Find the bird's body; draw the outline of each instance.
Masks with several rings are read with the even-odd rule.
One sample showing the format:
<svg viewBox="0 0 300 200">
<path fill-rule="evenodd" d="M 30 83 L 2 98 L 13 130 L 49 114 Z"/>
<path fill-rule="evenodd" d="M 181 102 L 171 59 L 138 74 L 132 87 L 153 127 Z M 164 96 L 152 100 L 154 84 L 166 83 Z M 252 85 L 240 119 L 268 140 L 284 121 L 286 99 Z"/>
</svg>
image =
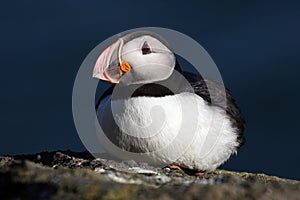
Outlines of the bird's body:
<svg viewBox="0 0 300 200">
<path fill-rule="evenodd" d="M 244 142 L 243 132 L 244 126 L 244 120 L 230 93 L 219 84 L 209 80 L 205 80 L 199 75 L 182 72 L 176 60 L 172 70 L 167 78 L 151 81 L 150 79 L 140 86 L 129 96 L 125 95 L 114 96 L 113 93 L 114 86 L 104 93 L 97 105 L 97 114 L 101 127 L 109 139 L 113 144 L 126 151 L 136 153 L 143 153 L 152 152 L 149 155 L 149 161 L 158 161 L 169 164 L 174 163 L 185 168 L 201 171 L 212 171 L 226 161 Z M 192 86 L 188 89 L 178 78 L 172 79 L 176 75 L 175 70 L 179 71 L 182 76 Z M 176 89 L 170 89 L 163 85 L 171 80 L 176 80 Z M 130 90 L 130 87 L 140 83 L 140 78 L 138 83 L 126 83 L 121 90 Z M 209 93 L 208 86 L 214 90 L 213 93 Z M 225 97 L 221 99 L 223 88 Z M 145 41 L 143 41 L 143 49 L 145 45 Z M 163 63 L 173 63 L 171 61 Z M 132 47 L 128 44 L 127 48 Z M 177 137 L 181 134 L 181 138 Z"/>
</svg>

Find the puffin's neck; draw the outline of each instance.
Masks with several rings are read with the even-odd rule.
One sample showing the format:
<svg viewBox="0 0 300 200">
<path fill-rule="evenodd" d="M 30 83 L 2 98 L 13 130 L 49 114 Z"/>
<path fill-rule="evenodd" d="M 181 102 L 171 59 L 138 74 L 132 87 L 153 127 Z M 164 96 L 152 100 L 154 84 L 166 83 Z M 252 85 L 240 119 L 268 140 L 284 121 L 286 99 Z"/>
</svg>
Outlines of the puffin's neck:
<svg viewBox="0 0 300 200">
<path fill-rule="evenodd" d="M 163 85 L 169 81 L 172 81 L 175 77 L 174 71 L 171 76 L 167 79 L 166 80 L 152 83 L 146 84 L 140 87 L 133 93 L 131 97 L 138 97 L 142 96 L 155 97 L 162 97 L 175 94 L 180 93 L 178 89 L 180 89 L 177 87 L 175 91 L 173 89 L 173 91 Z M 180 73 L 182 73 L 181 67 L 180 66 L 177 60 L 176 59 L 176 63 L 174 69 L 175 70 Z M 182 91 L 181 89 L 180 91 Z"/>
<path fill-rule="evenodd" d="M 143 96 L 152 97 L 161 97 L 170 95 L 174 95 L 174 93 L 169 89 L 168 88 L 156 83 L 149 83 L 151 84 L 146 84 L 140 87 L 133 93 L 131 97 L 139 97 Z"/>
</svg>

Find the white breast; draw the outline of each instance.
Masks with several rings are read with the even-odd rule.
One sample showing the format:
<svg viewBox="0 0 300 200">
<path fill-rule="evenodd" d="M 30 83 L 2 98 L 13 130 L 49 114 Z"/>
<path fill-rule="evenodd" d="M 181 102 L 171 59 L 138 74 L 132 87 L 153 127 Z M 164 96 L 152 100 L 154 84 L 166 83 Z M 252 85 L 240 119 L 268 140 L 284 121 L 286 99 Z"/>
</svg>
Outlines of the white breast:
<svg viewBox="0 0 300 200">
<path fill-rule="evenodd" d="M 137 97 L 124 100 L 117 100 L 111 101 L 111 96 L 105 98 L 101 103 L 97 111 L 97 115 L 101 125 L 102 129 L 108 131 L 108 134 L 119 135 L 115 139 L 120 141 L 120 148 L 126 149 L 127 146 L 133 145 L 139 150 L 146 155 L 150 163 L 155 160 L 163 162 L 167 164 L 174 162 L 192 169 L 211 171 L 215 169 L 229 158 L 231 154 L 235 152 L 238 145 L 236 129 L 232 127 L 231 123 L 224 110 L 217 107 L 209 106 L 202 98 L 195 94 L 189 93 L 183 93 L 162 97 Z M 112 116 L 115 122 L 113 124 Z"/>
</svg>

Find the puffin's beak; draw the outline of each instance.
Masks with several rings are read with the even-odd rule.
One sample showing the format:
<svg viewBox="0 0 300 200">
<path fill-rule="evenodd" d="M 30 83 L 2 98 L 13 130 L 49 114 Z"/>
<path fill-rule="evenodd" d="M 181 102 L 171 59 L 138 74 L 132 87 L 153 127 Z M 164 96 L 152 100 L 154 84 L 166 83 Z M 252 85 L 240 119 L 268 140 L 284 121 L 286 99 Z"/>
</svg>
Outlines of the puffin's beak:
<svg viewBox="0 0 300 200">
<path fill-rule="evenodd" d="M 103 51 L 97 60 L 97 61 L 94 67 L 93 73 L 93 77 L 96 78 L 110 82 L 114 83 L 118 83 L 123 73 L 120 66 L 121 58 L 120 60 L 120 54 L 123 44 L 123 43 L 122 39 L 119 39 L 119 40 L 108 47 Z"/>
</svg>

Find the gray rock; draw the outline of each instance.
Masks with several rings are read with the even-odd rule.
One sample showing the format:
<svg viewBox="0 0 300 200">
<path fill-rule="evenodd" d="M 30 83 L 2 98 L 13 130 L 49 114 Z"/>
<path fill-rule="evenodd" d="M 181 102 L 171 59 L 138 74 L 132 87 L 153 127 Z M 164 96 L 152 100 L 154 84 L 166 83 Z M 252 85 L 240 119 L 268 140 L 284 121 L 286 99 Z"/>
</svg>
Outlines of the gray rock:
<svg viewBox="0 0 300 200">
<path fill-rule="evenodd" d="M 300 182 L 262 174 L 245 173 L 222 170 L 218 170 L 203 177 L 199 177 L 188 175 L 180 171 L 172 170 L 168 168 L 162 169 L 149 166 L 146 163 L 140 164 L 133 161 L 119 162 L 103 159 L 95 159 L 87 152 L 79 153 L 68 151 L 63 152 L 43 152 L 38 154 L 0 157 L 0 199 L 101 199 L 159 199 L 163 200 L 176 199 L 203 199 L 207 200 L 214 199 L 300 199 Z"/>
</svg>

